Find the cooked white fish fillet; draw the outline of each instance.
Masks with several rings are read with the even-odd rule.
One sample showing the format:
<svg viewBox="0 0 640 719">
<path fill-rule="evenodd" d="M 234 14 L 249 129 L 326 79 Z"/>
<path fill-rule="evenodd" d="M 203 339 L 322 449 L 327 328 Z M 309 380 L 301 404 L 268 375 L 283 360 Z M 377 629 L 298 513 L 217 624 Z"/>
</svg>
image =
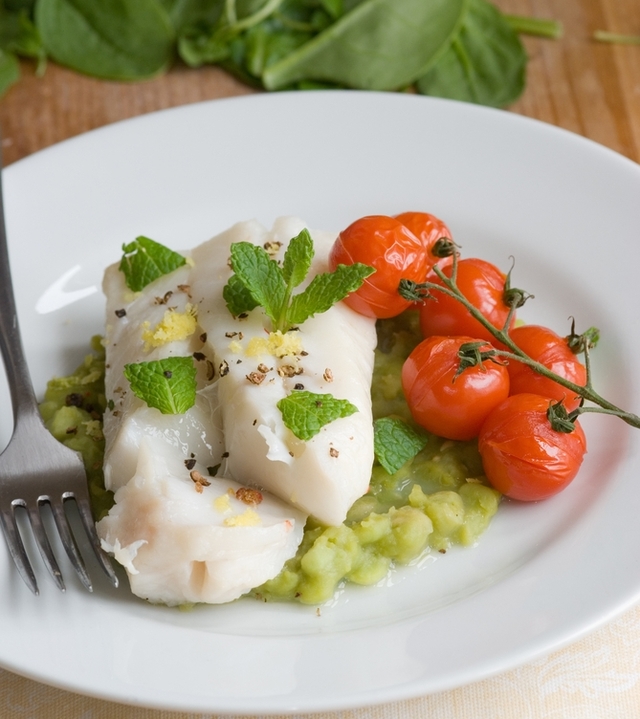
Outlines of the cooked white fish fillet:
<svg viewBox="0 0 640 719">
<path fill-rule="evenodd" d="M 102 287 L 107 298 L 105 394 L 114 404 L 104 414 L 104 432 L 106 444 L 104 467 L 106 488 L 114 491 L 128 482 L 136 472 L 140 442 L 144 436 L 153 436 L 161 445 L 166 443 L 173 448 L 172 471 L 177 474 L 184 462 L 195 456 L 205 467 L 220 464 L 224 448 L 224 441 L 220 425 L 215 384 L 208 384 L 206 359 L 198 362 L 198 392 L 195 406 L 187 413 L 180 415 L 163 414 L 147 405 L 133 394 L 123 373 L 126 364 L 167 358 L 173 356 L 191 356 L 203 345 L 195 318 L 196 309 L 189 295 L 190 264 L 156 280 L 139 293 L 134 293 L 126 287 L 123 274 L 115 263 L 106 270 Z"/>
<path fill-rule="evenodd" d="M 193 250 L 193 268 L 190 281 L 192 300 L 197 303 L 199 323 L 206 333 L 205 353 L 214 363 L 219 374 L 218 389 L 229 477 L 266 489 L 329 525 L 341 524 L 353 502 L 367 492 L 373 460 L 373 432 L 370 390 L 376 341 L 375 321 L 354 312 L 342 302 L 304 322 L 298 329 L 279 336 L 269 333 L 271 323 L 262 308 L 256 308 L 243 318 L 232 318 L 221 293 L 231 274 L 228 262 L 231 243 L 245 241 L 267 247 L 276 259 L 281 259 L 289 241 L 306 226 L 300 219 L 280 218 L 270 232 L 255 221 L 240 223 Z M 326 424 L 318 435 L 307 441 L 298 440 L 285 426 L 277 402 L 298 388 L 347 400 L 358 408 L 356 414 Z M 315 274 L 328 271 L 328 254 L 336 235 L 311 231 L 315 252 L 309 279 Z"/>
<path fill-rule="evenodd" d="M 103 546 L 126 568 L 133 594 L 153 602 L 171 606 L 187 603 L 221 603 L 231 601 L 278 574 L 286 560 L 294 554 L 302 536 L 306 516 L 277 499 L 222 478 L 207 478 L 211 485 L 197 487 L 185 472 L 177 476 L 172 472 L 167 456 L 160 454 L 154 437 L 146 437 L 141 441 L 137 471 L 133 478 L 116 492 L 116 506 L 97 525 Z M 206 469 L 199 468 L 206 477 Z"/>
<path fill-rule="evenodd" d="M 107 303 L 106 353 L 106 396 L 113 403 L 104 416 L 106 487 L 115 491 L 116 504 L 97 527 L 104 547 L 126 568 L 133 593 L 152 602 L 172 605 L 188 602 L 228 602 L 277 575 L 286 560 L 296 554 L 307 515 L 264 493 L 255 507 L 241 500 L 241 485 L 221 477 L 209 477 L 208 468 L 223 464 L 225 447 L 219 419 L 217 384 L 213 379 L 212 366 L 201 352 L 203 334 L 195 319 L 198 312 L 189 295 L 190 264 L 156 280 L 139 293 L 129 291 L 116 264 L 106 270 L 104 284 Z M 123 373 L 125 364 L 193 354 L 198 371 L 196 404 L 182 415 L 163 414 L 134 396 Z"/>
</svg>

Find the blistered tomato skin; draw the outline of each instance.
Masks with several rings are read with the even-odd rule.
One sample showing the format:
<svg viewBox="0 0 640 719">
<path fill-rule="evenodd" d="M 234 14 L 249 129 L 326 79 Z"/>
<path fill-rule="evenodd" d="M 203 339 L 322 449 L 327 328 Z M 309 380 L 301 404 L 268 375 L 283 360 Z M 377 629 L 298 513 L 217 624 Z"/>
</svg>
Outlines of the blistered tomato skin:
<svg viewBox="0 0 640 719">
<path fill-rule="evenodd" d="M 455 440 L 469 440 L 477 436 L 483 423 L 491 411 L 508 397 L 509 389 L 508 373 L 504 365 L 487 360 L 480 365 L 466 369 L 456 377 L 460 361 L 458 352 L 462 344 L 475 341 L 470 337 L 431 337 L 420 343 L 408 357 L 403 366 L 402 379 L 403 390 L 414 420 L 428 431 L 439 436 Z"/>
<path fill-rule="evenodd" d="M 439 239 L 444 238 L 452 239 L 452 233 L 444 222 L 432 214 L 423 212 L 406 212 L 395 216 L 396 218 L 416 236 L 420 239 L 428 253 L 429 259 L 429 268 L 437 263 L 443 264 L 439 257 L 433 254 L 433 250 L 434 246 Z"/>
<path fill-rule="evenodd" d="M 551 400 L 539 395 L 524 393 L 511 396 L 490 414 L 481 429 L 478 444 L 486 477 L 493 487 L 512 499 L 527 501 L 535 501 L 548 498 L 565 488 L 577 474 L 587 450 L 586 439 L 580 424 L 576 421 L 574 431 L 570 433 L 558 432 L 552 428 L 547 417 L 547 410 Z"/>
<path fill-rule="evenodd" d="M 387 318 L 397 316 L 412 304 L 400 296 L 398 290 L 399 281 L 404 278 L 419 282 L 424 281 L 428 267 L 428 255 L 421 241 L 399 221 L 391 217 L 379 215 L 362 217 L 341 232 L 332 248 L 329 258 L 330 269 L 334 270 L 340 264 L 348 265 L 358 262 L 374 267 L 376 272 L 367 278 L 359 289 L 344 300 L 347 305 L 362 315 L 379 318 Z"/>
<path fill-rule="evenodd" d="M 466 258 L 457 262 L 457 271 L 456 282 L 459 289 L 466 299 L 488 319 L 497 329 L 503 329 L 509 313 L 509 307 L 504 303 L 503 298 L 506 276 L 494 265 L 478 258 Z M 494 342 L 493 336 L 480 322 L 473 317 L 460 301 L 435 289 L 430 291 L 435 299 L 427 299 L 421 307 L 420 316 L 422 333 L 426 337 L 433 335 L 465 335 Z M 452 265 L 442 268 L 443 273 L 450 278 L 452 274 Z M 430 276 L 429 280 L 441 285 L 443 284 L 439 278 Z M 511 328 L 515 320 L 515 315 L 510 324 Z"/>
<path fill-rule="evenodd" d="M 569 347 L 566 340 L 548 328 L 535 325 L 524 325 L 511 330 L 510 336 L 517 346 L 533 359 L 563 378 L 582 386 L 586 384 L 586 369 Z M 515 361 L 510 361 L 508 367 L 511 383 L 511 394 L 526 392 L 542 395 L 563 402 L 569 412 L 579 407 L 581 398 L 556 382 L 539 374 L 525 364 Z"/>
</svg>

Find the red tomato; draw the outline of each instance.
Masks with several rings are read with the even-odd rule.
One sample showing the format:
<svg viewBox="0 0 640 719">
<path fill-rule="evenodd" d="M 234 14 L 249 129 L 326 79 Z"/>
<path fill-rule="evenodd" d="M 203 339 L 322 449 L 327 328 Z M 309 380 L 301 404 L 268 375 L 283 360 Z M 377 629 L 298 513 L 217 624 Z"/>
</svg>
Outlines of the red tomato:
<svg viewBox="0 0 640 719">
<path fill-rule="evenodd" d="M 510 309 L 503 301 L 503 293 L 507 276 L 491 263 L 475 258 L 467 258 L 459 261 L 457 267 L 457 285 L 464 297 L 486 317 L 496 328 L 503 329 Z M 494 338 L 470 313 L 459 301 L 436 290 L 431 291 L 435 299 L 426 299 L 420 310 L 420 319 L 422 332 L 425 337 L 433 335 L 466 335 L 493 342 Z M 450 278 L 452 274 L 452 266 L 442 268 L 443 273 Z M 442 285 L 441 279 L 429 277 L 434 282 Z"/>
<path fill-rule="evenodd" d="M 587 383 L 586 369 L 569 347 L 566 340 L 547 328 L 535 325 L 524 325 L 511 330 L 510 336 L 517 346 L 529 356 L 563 378 L 583 386 Z M 552 380 L 541 375 L 522 363 L 509 360 L 508 369 L 511 382 L 511 394 L 527 392 L 563 401 L 567 410 L 572 411 L 580 405 L 580 397 Z"/>
<path fill-rule="evenodd" d="M 452 235 L 447 225 L 434 215 L 422 212 L 405 212 L 395 217 L 416 236 L 421 240 L 429 255 L 429 266 L 431 266 L 440 260 L 442 260 L 432 253 L 434 246 L 439 239 L 444 238 L 452 239 Z"/>
<path fill-rule="evenodd" d="M 414 420 L 430 432 L 449 439 L 468 440 L 477 436 L 484 421 L 491 411 L 508 397 L 509 390 L 508 372 L 504 366 L 487 359 L 479 365 L 467 368 L 456 377 L 460 362 L 458 352 L 462 344 L 475 341 L 469 337 L 440 337 L 436 336 L 423 341 L 411 353 L 403 365 L 402 382 L 404 393 Z"/>
<path fill-rule="evenodd" d="M 553 430 L 546 415 L 551 399 L 534 394 L 524 393 L 511 396 L 494 410 L 483 425 L 479 435 L 479 448 L 485 473 L 491 485 L 507 496 L 517 500 L 532 501 L 544 499 L 558 492 L 567 486 L 577 474 L 586 452 L 586 440 L 583 430 L 576 420 L 574 432 L 564 433 Z"/>
<path fill-rule="evenodd" d="M 375 267 L 376 272 L 364 280 L 363 285 L 344 300 L 350 307 L 359 313 L 370 317 L 385 318 L 396 316 L 413 304 L 402 298 L 398 292 L 399 281 L 404 278 L 418 282 L 424 281 L 428 267 L 427 253 L 419 239 L 398 220 L 387 216 L 367 216 L 356 221 L 340 233 L 330 252 L 329 263 L 332 271 L 340 264 L 348 265 L 359 262 Z"/>
</svg>

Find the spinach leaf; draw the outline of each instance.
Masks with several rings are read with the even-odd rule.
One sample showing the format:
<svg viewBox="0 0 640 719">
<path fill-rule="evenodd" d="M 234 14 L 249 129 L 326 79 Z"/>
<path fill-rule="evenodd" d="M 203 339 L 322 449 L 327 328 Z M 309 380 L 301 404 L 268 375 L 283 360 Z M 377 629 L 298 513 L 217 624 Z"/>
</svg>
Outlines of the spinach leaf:
<svg viewBox="0 0 640 719">
<path fill-rule="evenodd" d="M 160 73 L 168 67 L 173 57 L 174 32 L 166 11 L 154 0 L 47 0 L 37 0 L 35 11 L 36 23 L 41 33 L 45 47 L 53 59 L 60 63 L 78 71 L 100 78 L 119 80 L 132 80 L 148 78 Z"/>
<path fill-rule="evenodd" d="M 25 9 L 15 12 L 4 11 L 0 6 L 0 48 L 10 53 L 38 60 L 38 72 L 43 71 L 46 58 L 46 53 L 39 33 Z"/>
<path fill-rule="evenodd" d="M 19 80 L 20 76 L 20 67 L 16 56 L 12 53 L 4 51 L 0 48 L 0 95 L 4 94 L 11 86 Z"/>
<path fill-rule="evenodd" d="M 446 51 L 426 74 L 417 81 L 417 88 L 420 93 L 498 107 L 504 106 L 516 100 L 524 90 L 527 57 L 519 37 L 499 11 L 486 0 L 471 0 L 469 9 L 459 33 L 450 44 Z"/>
<path fill-rule="evenodd" d="M 213 25 L 219 20 L 224 8 L 224 0 L 157 0 L 162 7 L 166 10 L 177 33 L 186 28 L 200 24 Z"/>
<path fill-rule="evenodd" d="M 467 0 L 365 0 L 292 54 L 265 69 L 262 78 L 265 87 L 270 90 L 281 89 L 303 80 L 327 81 L 351 87 L 374 90 L 388 90 L 400 88 L 414 81 L 423 74 L 457 32 L 465 13 Z"/>
</svg>

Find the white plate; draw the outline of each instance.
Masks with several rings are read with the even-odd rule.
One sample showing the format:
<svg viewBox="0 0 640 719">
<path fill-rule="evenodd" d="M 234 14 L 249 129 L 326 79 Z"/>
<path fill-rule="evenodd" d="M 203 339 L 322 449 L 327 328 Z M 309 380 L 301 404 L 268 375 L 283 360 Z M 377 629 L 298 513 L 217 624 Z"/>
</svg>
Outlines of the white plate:
<svg viewBox="0 0 640 719">
<path fill-rule="evenodd" d="M 501 111 L 406 95 L 337 92 L 286 94 L 216 101 L 158 113 L 104 128 L 43 151 L 8 168 L 4 177 L 12 259 L 25 344 L 39 392 L 51 374 L 68 371 L 85 354 L 86 340 L 102 327 L 101 268 L 118 257 L 120 245 L 141 233 L 177 248 L 192 246 L 240 219 L 255 217 L 268 224 L 279 214 L 299 214 L 314 228 L 340 229 L 361 215 L 419 209 L 433 212 L 449 223 L 466 256 L 479 255 L 507 267 L 512 253 L 517 259 L 515 282 L 537 296 L 522 316 L 564 332 L 573 314 L 581 328 L 597 324 L 604 334 L 594 360 L 597 385 L 608 398 L 640 411 L 639 383 L 631 364 L 640 351 L 636 290 L 640 217 L 640 168 L 630 161 L 572 134 Z M 93 568 L 98 587 L 93 597 L 82 591 L 67 565 L 62 566 L 71 586 L 63 596 L 42 572 L 40 598 L 33 597 L 13 569 L 4 542 L 0 544 L 0 663 L 8 669 L 61 687 L 122 702 L 184 711 L 250 713 L 332 710 L 400 699 L 454 687 L 507 669 L 571 642 L 639 600 L 640 435 L 615 418 L 590 415 L 583 420 L 591 448 L 578 479 L 558 497 L 536 505 L 505 504 L 477 548 L 452 552 L 393 576 L 388 586 L 349 590 L 321 609 L 244 600 L 228 606 L 198 608 L 189 613 L 149 606 L 122 589 L 111 591 Z M 1 396 L 0 433 L 6 440 L 11 422 L 5 387 Z"/>
</svg>

